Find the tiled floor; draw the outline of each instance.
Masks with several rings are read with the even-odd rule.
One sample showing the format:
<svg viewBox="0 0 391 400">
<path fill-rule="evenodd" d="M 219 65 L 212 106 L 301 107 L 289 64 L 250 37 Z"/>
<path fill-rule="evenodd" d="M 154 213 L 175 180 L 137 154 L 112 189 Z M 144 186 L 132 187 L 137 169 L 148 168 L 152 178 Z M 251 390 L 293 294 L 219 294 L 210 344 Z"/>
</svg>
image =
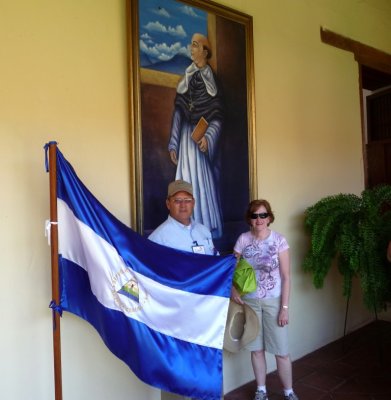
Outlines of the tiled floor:
<svg viewBox="0 0 391 400">
<path fill-rule="evenodd" d="M 293 369 L 294 389 L 301 400 L 391 400 L 391 322 L 381 321 L 376 321 L 366 326 L 361 328 L 341 339 L 311 353 L 293 363 Z M 252 400 L 256 386 L 255 380 L 225 395 L 223 400 Z M 267 379 L 268 396 L 269 400 L 282 400 L 281 386 L 276 372 L 268 374 Z"/>
</svg>

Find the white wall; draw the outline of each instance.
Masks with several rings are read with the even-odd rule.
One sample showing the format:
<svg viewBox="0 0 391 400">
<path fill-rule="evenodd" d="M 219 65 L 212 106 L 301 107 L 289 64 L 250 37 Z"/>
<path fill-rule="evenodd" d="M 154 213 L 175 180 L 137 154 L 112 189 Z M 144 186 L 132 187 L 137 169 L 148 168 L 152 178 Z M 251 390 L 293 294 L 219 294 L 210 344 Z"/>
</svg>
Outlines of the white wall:
<svg viewBox="0 0 391 400">
<path fill-rule="evenodd" d="M 48 307 L 51 297 L 50 251 L 44 236 L 44 222 L 49 216 L 49 181 L 44 169 L 44 144 L 50 140 L 57 140 L 63 152 L 96 196 L 125 223 L 130 220 L 129 155 L 128 139 L 125 5 L 124 1 L 80 1 L 17 0 L 0 2 L 0 113 L 1 184 L 0 231 L 2 277 L 0 291 L 1 312 L 0 349 L 0 397 L 16 400 L 21 399 L 45 400 L 54 398 L 51 312 Z M 63 399 L 123 399 L 136 398 L 142 400 L 160 398 L 160 392 L 139 381 L 129 369 L 109 352 L 96 332 L 85 322 L 67 313 L 62 319 Z"/>
<path fill-rule="evenodd" d="M 2 277 L 0 287 L 0 394 L 1 398 L 46 400 L 54 398 L 50 301 L 51 297 L 50 252 L 43 234 L 44 221 L 49 217 L 48 176 L 44 170 L 43 145 L 50 140 L 57 140 L 62 151 L 94 194 L 121 220 L 128 224 L 131 212 L 129 179 L 130 157 L 128 127 L 125 14 L 125 0 L 71 0 L 67 1 L 35 0 L 0 0 L 0 171 L 1 183 L 0 232 Z M 309 242 L 303 231 L 303 211 L 321 197 L 338 192 L 360 192 L 363 188 L 363 168 L 357 67 L 352 55 L 321 43 L 319 29 L 320 25 L 391 54 L 390 20 L 391 6 L 388 0 L 340 0 L 307 1 L 226 0 L 220 2 L 254 16 L 254 38 L 258 173 L 258 194 L 270 200 L 276 213 L 274 228 L 287 236 L 292 250 L 293 287 L 291 306 L 291 329 L 292 357 L 296 359 L 342 335 L 345 310 L 341 279 L 335 269 L 330 273 L 322 290 L 314 289 L 309 275 L 303 273 L 300 265 Z M 139 381 L 127 367 L 107 350 L 95 331 L 83 321 L 66 313 L 62 319 L 63 399 L 159 399 L 161 393 Z M 224 384 L 226 392 L 253 379 L 248 354 L 225 355 Z M 355 284 L 347 328 L 353 330 L 372 319 L 373 315 L 362 307 L 359 285 Z M 270 359 L 270 370 L 275 367 Z"/>
</svg>

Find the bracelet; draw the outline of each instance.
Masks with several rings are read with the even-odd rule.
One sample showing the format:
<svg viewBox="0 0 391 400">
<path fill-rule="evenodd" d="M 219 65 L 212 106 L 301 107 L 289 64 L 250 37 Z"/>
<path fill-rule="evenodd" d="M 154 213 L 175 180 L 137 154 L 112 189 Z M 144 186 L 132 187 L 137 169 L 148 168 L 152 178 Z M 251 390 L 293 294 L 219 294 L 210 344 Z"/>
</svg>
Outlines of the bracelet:
<svg viewBox="0 0 391 400">
<path fill-rule="evenodd" d="M 284 309 L 288 309 L 289 308 L 288 305 L 282 305 L 283 310 Z"/>
</svg>

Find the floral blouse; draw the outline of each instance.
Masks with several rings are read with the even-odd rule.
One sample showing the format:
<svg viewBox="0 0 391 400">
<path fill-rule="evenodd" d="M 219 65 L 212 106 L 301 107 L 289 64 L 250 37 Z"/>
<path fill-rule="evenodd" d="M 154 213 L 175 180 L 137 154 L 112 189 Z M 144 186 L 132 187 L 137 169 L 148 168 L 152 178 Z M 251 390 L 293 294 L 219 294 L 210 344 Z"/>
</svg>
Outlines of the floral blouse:
<svg viewBox="0 0 391 400">
<path fill-rule="evenodd" d="M 240 235 L 234 247 L 234 251 L 242 255 L 253 267 L 256 273 L 257 285 L 257 289 L 255 292 L 245 295 L 244 298 L 275 298 L 281 296 L 281 279 L 279 265 L 279 254 L 289 248 L 286 238 L 275 231 L 271 231 L 268 237 L 262 240 L 254 237 L 250 231 Z"/>
</svg>

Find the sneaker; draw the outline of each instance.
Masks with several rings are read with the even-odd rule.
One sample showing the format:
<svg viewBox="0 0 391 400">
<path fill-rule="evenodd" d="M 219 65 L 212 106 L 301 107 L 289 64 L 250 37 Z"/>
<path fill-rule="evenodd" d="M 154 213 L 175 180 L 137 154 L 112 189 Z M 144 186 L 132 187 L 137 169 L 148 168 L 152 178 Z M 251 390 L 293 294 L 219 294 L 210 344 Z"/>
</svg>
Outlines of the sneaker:
<svg viewBox="0 0 391 400">
<path fill-rule="evenodd" d="M 258 391 L 258 389 L 255 393 L 254 400 L 268 400 L 266 393 L 263 391 Z"/>
<path fill-rule="evenodd" d="M 288 396 L 284 396 L 284 400 L 299 400 L 298 396 L 294 393 L 289 394 Z"/>
</svg>

